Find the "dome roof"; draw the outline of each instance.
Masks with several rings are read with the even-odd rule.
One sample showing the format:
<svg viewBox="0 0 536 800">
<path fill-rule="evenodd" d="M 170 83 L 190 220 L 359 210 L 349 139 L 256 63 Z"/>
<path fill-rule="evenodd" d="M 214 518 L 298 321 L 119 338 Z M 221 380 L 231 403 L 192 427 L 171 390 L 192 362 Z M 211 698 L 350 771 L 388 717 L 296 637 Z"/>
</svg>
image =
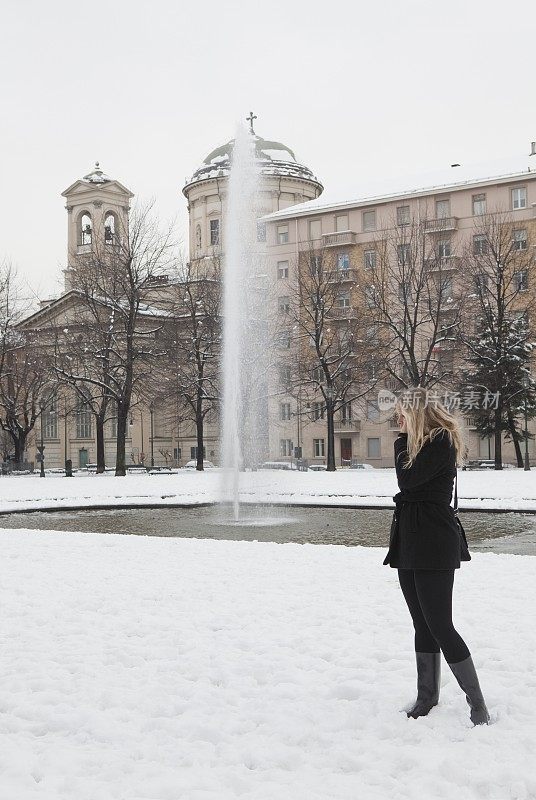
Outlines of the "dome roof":
<svg viewBox="0 0 536 800">
<path fill-rule="evenodd" d="M 264 139 L 256 134 L 252 134 L 255 144 L 255 153 L 260 165 L 261 174 L 267 176 L 278 176 L 293 177 L 322 185 L 309 168 L 299 163 L 293 151 L 285 145 L 279 142 Z M 235 139 L 233 139 L 214 150 L 204 159 L 203 163 L 186 182 L 183 192 L 194 184 L 206 180 L 225 177 L 229 175 Z"/>
</svg>

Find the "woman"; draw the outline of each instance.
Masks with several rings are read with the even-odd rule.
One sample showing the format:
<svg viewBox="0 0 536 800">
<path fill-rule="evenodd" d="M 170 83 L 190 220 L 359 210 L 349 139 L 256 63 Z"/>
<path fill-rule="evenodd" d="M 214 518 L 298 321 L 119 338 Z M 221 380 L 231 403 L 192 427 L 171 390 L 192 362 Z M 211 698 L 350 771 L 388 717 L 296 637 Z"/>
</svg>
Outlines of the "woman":
<svg viewBox="0 0 536 800">
<path fill-rule="evenodd" d="M 457 464 L 465 450 L 458 421 L 438 402 L 429 402 L 426 390 L 419 388 L 407 391 L 399 400 L 396 408 L 401 432 L 394 445 L 396 475 L 400 491 L 394 498 L 396 505 L 391 532 L 390 547 L 384 563 L 398 569 L 400 585 L 413 621 L 417 669 L 417 700 L 407 713 L 409 717 L 425 716 L 438 703 L 440 682 L 440 655 L 441 651 L 466 696 L 470 709 L 470 718 L 474 725 L 489 724 L 489 716 L 469 650 L 452 623 L 452 594 L 455 570 L 460 567 L 460 560 L 469 560 L 470 556 L 453 510 L 450 505 Z"/>
</svg>

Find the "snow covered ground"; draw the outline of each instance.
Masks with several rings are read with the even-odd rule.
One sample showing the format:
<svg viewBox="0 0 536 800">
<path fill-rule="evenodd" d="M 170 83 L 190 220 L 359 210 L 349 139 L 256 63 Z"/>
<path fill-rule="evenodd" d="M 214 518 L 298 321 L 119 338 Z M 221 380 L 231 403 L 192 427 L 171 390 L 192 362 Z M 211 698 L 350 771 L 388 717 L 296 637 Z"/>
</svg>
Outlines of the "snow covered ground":
<svg viewBox="0 0 536 800">
<path fill-rule="evenodd" d="M 535 798 L 536 632 L 532 619 L 536 593 L 536 558 L 477 553 L 457 574 L 456 617 L 459 628 L 471 647 L 495 724 L 472 729 L 464 697 L 445 666 L 440 705 L 426 718 L 409 721 L 400 709 L 415 696 L 412 629 L 393 571 L 380 565 L 384 553 L 376 549 L 7 530 L 0 531 L 2 560 L 0 587 L 0 797 L 6 800 L 378 800 L 529 800 Z"/>
<path fill-rule="evenodd" d="M 194 470 L 183 470 L 171 475 L 130 475 L 118 479 L 111 475 L 79 475 L 68 479 L 62 476 L 48 475 L 43 480 L 36 475 L 0 477 L 0 511 L 20 511 L 44 508 L 56 508 L 134 505 L 191 505 L 216 502 L 220 497 L 221 475 L 219 469 L 199 473 Z M 335 473 L 284 471 L 263 471 L 241 474 L 242 499 L 247 502 L 267 502 L 310 505 L 390 506 L 397 489 L 394 469 L 380 470 L 340 470 Z M 536 471 L 512 470 L 497 472 L 488 470 L 459 472 L 458 487 L 461 509 L 499 509 L 536 511 Z"/>
</svg>

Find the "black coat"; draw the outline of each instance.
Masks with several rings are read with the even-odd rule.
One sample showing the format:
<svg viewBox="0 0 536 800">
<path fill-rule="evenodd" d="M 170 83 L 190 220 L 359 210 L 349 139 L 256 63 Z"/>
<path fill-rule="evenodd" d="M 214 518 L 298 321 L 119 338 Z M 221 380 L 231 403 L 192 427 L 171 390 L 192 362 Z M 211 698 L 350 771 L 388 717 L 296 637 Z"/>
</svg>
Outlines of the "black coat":
<svg viewBox="0 0 536 800">
<path fill-rule="evenodd" d="M 404 469 L 407 458 L 407 434 L 400 434 L 394 443 L 395 467 L 400 492 L 393 498 L 396 504 L 391 530 L 389 551 L 383 563 L 401 569 L 457 569 L 460 565 L 462 542 L 451 501 L 456 468 L 455 450 L 446 433 L 441 433 L 422 447 L 411 467 Z"/>
</svg>

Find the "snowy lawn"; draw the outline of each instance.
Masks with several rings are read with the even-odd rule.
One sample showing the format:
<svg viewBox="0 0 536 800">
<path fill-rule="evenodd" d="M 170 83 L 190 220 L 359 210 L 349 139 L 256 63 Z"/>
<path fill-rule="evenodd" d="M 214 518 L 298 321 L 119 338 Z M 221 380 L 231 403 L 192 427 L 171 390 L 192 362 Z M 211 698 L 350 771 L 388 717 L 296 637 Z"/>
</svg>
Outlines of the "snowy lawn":
<svg viewBox="0 0 536 800">
<path fill-rule="evenodd" d="M 191 505 L 216 502 L 220 499 L 222 476 L 218 469 L 200 473 L 193 470 L 182 470 L 173 475 L 129 475 L 120 479 L 110 475 L 78 475 L 70 479 L 52 474 L 41 480 L 38 475 L 22 476 L 5 476 L 0 478 L 0 511 L 22 511 L 42 508 L 141 505 Z M 240 475 L 243 501 L 311 505 L 392 506 L 392 496 L 398 491 L 394 469 L 364 471 L 356 470 L 340 470 L 335 473 L 284 471 L 262 471 Z M 500 509 L 536 511 L 536 471 L 512 470 L 498 471 L 459 471 L 458 488 L 461 509 Z"/>
<path fill-rule="evenodd" d="M 415 696 L 411 624 L 399 591 L 395 572 L 380 565 L 384 552 L 377 549 L 9 530 L 1 532 L 0 797 L 9 800 L 308 800 L 477 800 L 528 800 L 536 797 L 536 770 L 533 757 L 536 728 L 536 633 L 533 617 L 536 588 L 536 558 L 478 553 L 457 575 L 456 620 L 471 647 L 494 722 L 490 727 L 471 728 L 465 699 L 445 666 L 440 705 L 426 718 L 411 721 L 399 710 Z"/>
</svg>

